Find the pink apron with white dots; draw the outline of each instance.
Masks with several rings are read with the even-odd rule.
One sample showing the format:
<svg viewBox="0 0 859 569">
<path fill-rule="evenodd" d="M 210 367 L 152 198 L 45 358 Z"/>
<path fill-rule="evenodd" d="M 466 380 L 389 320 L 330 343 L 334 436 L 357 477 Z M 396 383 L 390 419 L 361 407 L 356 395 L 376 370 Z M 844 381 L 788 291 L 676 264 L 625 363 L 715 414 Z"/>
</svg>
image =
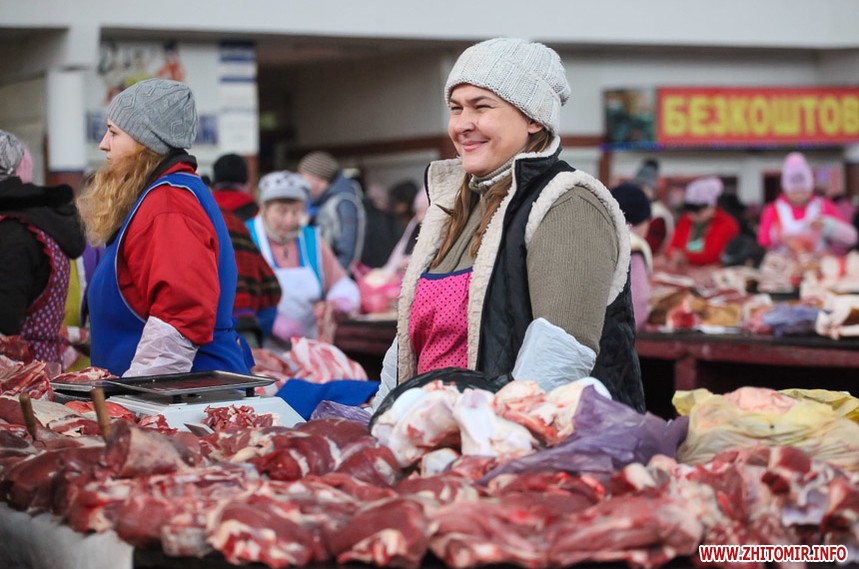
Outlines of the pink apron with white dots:
<svg viewBox="0 0 859 569">
<path fill-rule="evenodd" d="M 417 374 L 433 370 L 449 367 L 467 368 L 468 360 L 467 337 L 468 332 L 467 309 L 472 268 L 444 274 L 422 274 L 417 286 L 409 322 L 409 332 L 414 352 L 417 356 Z"/>
<path fill-rule="evenodd" d="M 70 265 L 69 260 L 54 239 L 41 230 L 29 224 L 25 224 L 28 230 L 34 233 L 43 246 L 50 260 L 52 268 L 48 283 L 44 290 L 30 306 L 20 328 L 20 336 L 26 340 L 35 359 L 47 362 L 61 362 L 61 342 L 60 329 L 65 313 L 65 304 L 70 274 Z"/>
</svg>

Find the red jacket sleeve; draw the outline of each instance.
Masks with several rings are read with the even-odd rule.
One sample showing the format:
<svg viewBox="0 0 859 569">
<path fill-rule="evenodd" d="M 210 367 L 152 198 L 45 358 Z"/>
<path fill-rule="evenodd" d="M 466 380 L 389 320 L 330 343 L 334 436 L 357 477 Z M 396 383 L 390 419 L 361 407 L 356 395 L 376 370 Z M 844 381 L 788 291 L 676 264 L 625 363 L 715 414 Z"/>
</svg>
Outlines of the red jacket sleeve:
<svg viewBox="0 0 859 569">
<path fill-rule="evenodd" d="M 219 246 L 214 227 L 196 197 L 186 189 L 165 185 L 152 190 L 143 201 L 129 226 L 123 241 L 118 262 L 118 281 L 123 294 L 132 309 L 144 318 L 154 316 L 170 324 L 193 343 L 199 345 L 210 342 L 213 338 L 217 307 L 220 291 L 217 262 Z"/>
</svg>

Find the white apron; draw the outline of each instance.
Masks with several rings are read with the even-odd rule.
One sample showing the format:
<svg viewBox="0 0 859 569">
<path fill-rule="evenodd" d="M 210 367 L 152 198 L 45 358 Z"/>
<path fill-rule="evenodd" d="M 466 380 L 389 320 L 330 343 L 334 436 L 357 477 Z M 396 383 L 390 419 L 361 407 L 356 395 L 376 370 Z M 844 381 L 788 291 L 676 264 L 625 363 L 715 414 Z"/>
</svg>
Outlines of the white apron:
<svg viewBox="0 0 859 569">
<path fill-rule="evenodd" d="M 282 292 L 282 296 L 277 308 L 278 314 L 292 321 L 299 323 L 304 337 L 315 339 L 318 334 L 316 319 L 314 313 L 314 304 L 322 299 L 323 290 L 319 279 L 311 267 L 307 266 L 292 268 L 281 268 L 276 265 L 269 240 L 260 217 L 256 217 L 254 221 L 254 227 L 258 240 L 260 252 L 272 268 L 279 282 Z M 299 234 L 297 241 L 302 261 L 307 262 L 310 258 L 305 239 Z"/>
<path fill-rule="evenodd" d="M 812 222 L 822 216 L 823 202 L 819 197 L 813 197 L 807 205 L 805 210 L 805 214 L 803 218 L 798 220 L 794 218 L 791 206 L 783 200 L 779 199 L 775 201 L 775 209 L 778 219 L 781 235 L 780 237 L 800 235 L 812 235 L 816 233 L 815 250 L 822 251 L 825 247 L 825 243 L 819 232 L 815 232 L 811 227 Z"/>
</svg>

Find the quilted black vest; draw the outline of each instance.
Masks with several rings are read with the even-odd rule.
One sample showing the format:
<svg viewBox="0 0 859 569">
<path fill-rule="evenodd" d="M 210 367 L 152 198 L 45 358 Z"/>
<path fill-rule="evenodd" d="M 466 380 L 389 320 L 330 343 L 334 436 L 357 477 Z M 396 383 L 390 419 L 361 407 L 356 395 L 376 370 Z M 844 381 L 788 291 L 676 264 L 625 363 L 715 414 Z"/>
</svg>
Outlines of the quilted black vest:
<svg viewBox="0 0 859 569">
<path fill-rule="evenodd" d="M 481 317 L 481 327 L 476 368 L 490 377 L 511 373 L 527 328 L 533 319 L 527 275 L 525 229 L 532 206 L 544 188 L 558 173 L 575 171 L 570 165 L 557 159 L 557 153 L 552 156 L 516 161 L 516 173 L 517 190 L 505 213 L 502 240 L 487 290 Z M 639 361 L 635 348 L 635 330 L 629 279 L 628 275 L 623 291 L 607 308 L 600 344 L 600 349 L 592 375 L 603 382 L 615 400 L 626 404 L 640 412 L 644 412 L 645 406 Z"/>
</svg>

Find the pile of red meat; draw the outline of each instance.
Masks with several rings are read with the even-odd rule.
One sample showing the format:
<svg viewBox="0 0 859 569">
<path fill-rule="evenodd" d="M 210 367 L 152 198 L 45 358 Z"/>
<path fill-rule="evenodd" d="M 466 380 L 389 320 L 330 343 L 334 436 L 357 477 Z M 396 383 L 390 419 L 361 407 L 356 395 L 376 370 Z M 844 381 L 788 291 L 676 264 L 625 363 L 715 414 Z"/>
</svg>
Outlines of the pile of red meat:
<svg viewBox="0 0 859 569">
<path fill-rule="evenodd" d="M 361 424 L 340 419 L 314 420 L 296 427 L 256 426 L 238 411 L 212 413 L 210 424 L 220 429 L 204 438 L 181 432 L 164 433 L 136 425 L 130 417 L 113 419 L 106 443 L 93 434 L 98 432 L 86 417 L 55 403 L 37 402 L 38 425 L 35 440 L 26 432 L 16 399 L 0 397 L 0 498 L 18 511 L 52 512 L 58 521 L 84 533 L 111 530 L 138 548 L 160 548 L 169 556 L 202 556 L 218 551 L 231 563 L 260 562 L 272 567 L 300 566 L 323 561 L 359 561 L 381 566 L 413 568 L 432 555 L 455 569 L 506 562 L 530 569 L 565 566 L 586 561 L 624 561 L 634 567 L 656 567 L 680 556 L 695 556 L 699 544 L 839 543 L 859 550 L 859 477 L 812 460 L 792 447 L 724 452 L 705 465 L 688 466 L 658 455 L 648 465 L 632 464 L 607 477 L 552 471 L 502 474 L 480 482 L 493 461 L 463 456 L 445 473 L 425 477 L 404 475 L 389 448 L 380 445 Z"/>
<path fill-rule="evenodd" d="M 530 569 L 567 566 L 583 562 L 623 561 L 634 567 L 658 567 L 677 557 L 697 557 L 698 544 L 845 544 L 853 559 L 859 551 L 859 475 L 816 461 L 797 448 L 757 448 L 722 452 L 707 464 L 684 465 L 664 455 L 676 448 L 670 427 L 585 389 L 569 435 L 536 453 L 499 466 L 499 457 L 455 455 L 443 473 L 427 476 L 401 469 L 392 450 L 375 439 L 364 425 L 343 419 L 319 419 L 290 428 L 273 426 L 270 415 L 257 416 L 246 407 L 209 409 L 206 424 L 213 432 L 203 437 L 169 428 L 161 416 L 139 419 L 120 406 L 109 404 L 110 434 L 104 441 L 90 405 L 79 403 L 64 405 L 40 399 L 51 397 L 37 362 L 26 363 L 0 357 L 0 378 L 11 391 L 0 397 L 0 502 L 32 514 L 51 512 L 58 522 L 84 533 L 110 530 L 135 547 L 161 550 L 170 557 L 192 557 L 219 554 L 233 564 L 257 562 L 276 568 L 332 561 L 414 568 L 433 556 L 454 569 L 507 563 Z M 16 393 L 30 393 L 37 424 L 28 431 Z"/>
</svg>

